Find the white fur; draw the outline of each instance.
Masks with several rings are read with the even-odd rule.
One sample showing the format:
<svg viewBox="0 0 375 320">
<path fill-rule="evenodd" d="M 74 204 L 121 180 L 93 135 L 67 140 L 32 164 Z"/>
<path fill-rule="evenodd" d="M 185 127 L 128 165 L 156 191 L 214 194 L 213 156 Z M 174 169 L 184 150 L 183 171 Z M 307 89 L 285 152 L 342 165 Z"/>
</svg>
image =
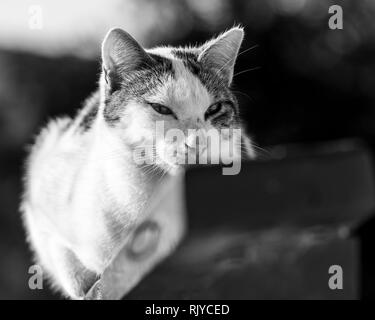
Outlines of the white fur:
<svg viewBox="0 0 375 320">
<path fill-rule="evenodd" d="M 114 128 L 107 126 L 101 113 L 104 107 L 104 80 L 102 75 L 101 82 L 101 100 L 99 115 L 89 132 L 81 133 L 77 128 L 77 121 L 64 131 L 69 119 L 54 120 L 41 133 L 32 149 L 27 165 L 27 174 L 25 184 L 25 192 L 22 209 L 30 243 L 36 254 L 36 260 L 52 278 L 53 283 L 69 297 L 79 299 L 84 297 L 84 285 L 88 279 L 102 274 L 126 243 L 135 227 L 149 217 L 150 213 L 146 210 L 149 199 L 158 185 L 158 179 L 142 171 L 133 160 L 132 149 L 134 145 L 138 145 L 141 136 L 152 139 L 152 125 L 159 116 L 145 106 L 131 101 L 124 110 L 124 122 Z M 213 101 L 210 95 L 197 78 L 186 69 L 181 61 L 174 59 L 173 64 L 178 80 L 170 80 L 156 93 L 148 98 L 173 106 L 173 111 L 183 120 L 167 120 L 165 129 L 177 128 L 187 132 L 188 127 L 209 130 L 212 126 L 203 120 L 204 112 Z M 181 221 L 169 218 L 170 224 L 166 230 L 179 230 L 163 234 L 163 249 L 147 261 L 141 262 L 140 270 L 147 271 L 179 241 L 182 233 Z M 135 285 L 142 275 L 139 271 L 128 289 Z M 171 58 L 167 47 L 158 52 Z M 168 159 L 164 160 L 168 168 Z M 132 270 L 138 269 L 133 265 Z"/>
</svg>

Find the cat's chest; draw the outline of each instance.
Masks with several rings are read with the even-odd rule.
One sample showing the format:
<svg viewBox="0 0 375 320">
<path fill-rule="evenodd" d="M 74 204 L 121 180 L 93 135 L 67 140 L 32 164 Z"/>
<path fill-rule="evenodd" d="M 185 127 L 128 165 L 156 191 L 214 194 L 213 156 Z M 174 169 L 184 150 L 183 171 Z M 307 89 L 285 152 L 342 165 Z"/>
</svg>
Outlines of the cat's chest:
<svg viewBox="0 0 375 320">
<path fill-rule="evenodd" d="M 129 219 L 137 219 L 139 214 L 143 212 L 152 194 L 155 190 L 156 185 L 154 180 L 152 178 L 146 177 L 140 173 L 134 170 L 133 172 L 129 172 L 119 169 L 116 171 L 105 172 L 102 180 L 100 183 L 102 192 L 100 196 L 102 204 L 106 210 L 120 212 L 124 215 L 127 215 Z"/>
</svg>

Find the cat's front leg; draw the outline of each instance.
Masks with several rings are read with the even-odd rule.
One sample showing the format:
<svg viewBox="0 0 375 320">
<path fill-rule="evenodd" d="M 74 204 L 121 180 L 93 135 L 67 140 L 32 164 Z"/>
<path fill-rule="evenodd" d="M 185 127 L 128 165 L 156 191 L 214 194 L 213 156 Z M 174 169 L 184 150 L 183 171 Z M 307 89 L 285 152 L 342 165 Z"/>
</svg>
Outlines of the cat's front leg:
<svg viewBox="0 0 375 320">
<path fill-rule="evenodd" d="M 86 268 L 72 251 L 59 244 L 51 243 L 49 247 L 51 257 L 54 269 L 53 275 L 56 281 L 63 291 L 69 298 L 78 300 L 85 299 L 86 294 L 95 283 L 98 278 L 96 273 Z"/>
<path fill-rule="evenodd" d="M 103 298 L 103 287 L 101 281 L 101 279 L 98 279 L 92 286 L 86 294 L 84 299 L 87 300 L 102 300 Z"/>
</svg>

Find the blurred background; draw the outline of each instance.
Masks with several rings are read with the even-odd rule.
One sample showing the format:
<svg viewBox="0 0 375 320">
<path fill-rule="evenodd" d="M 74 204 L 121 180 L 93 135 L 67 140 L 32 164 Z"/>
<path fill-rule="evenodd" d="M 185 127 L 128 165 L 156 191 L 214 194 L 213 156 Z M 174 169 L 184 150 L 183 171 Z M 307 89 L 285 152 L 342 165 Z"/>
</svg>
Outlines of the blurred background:
<svg viewBox="0 0 375 320">
<path fill-rule="evenodd" d="M 26 147 L 47 119 L 60 115 L 73 115 L 90 92 L 95 89 L 100 71 L 100 43 L 109 28 L 116 26 L 121 27 L 130 33 L 146 48 L 161 44 L 179 45 L 201 43 L 235 24 L 243 25 L 247 34 L 236 65 L 234 85 L 248 129 L 259 146 L 264 147 L 284 143 L 322 141 L 348 137 L 359 137 L 375 149 L 375 0 L 351 1 L 309 0 L 110 0 L 20 1 L 2 0 L 0 4 L 0 299 L 57 298 L 49 290 L 29 290 L 28 285 L 28 269 L 32 263 L 30 254 L 26 245 L 18 208 L 21 191 L 22 166 L 26 155 Z M 329 7 L 334 4 L 342 5 L 344 15 L 344 30 L 332 30 L 328 27 Z"/>
</svg>

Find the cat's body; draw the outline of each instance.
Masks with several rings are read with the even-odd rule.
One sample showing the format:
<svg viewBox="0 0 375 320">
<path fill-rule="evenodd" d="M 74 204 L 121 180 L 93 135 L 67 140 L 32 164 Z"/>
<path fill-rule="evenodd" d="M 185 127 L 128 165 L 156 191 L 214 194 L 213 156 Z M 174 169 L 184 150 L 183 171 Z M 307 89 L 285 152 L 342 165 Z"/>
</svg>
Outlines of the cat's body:
<svg viewBox="0 0 375 320">
<path fill-rule="evenodd" d="M 199 129 L 240 127 L 235 99 L 229 90 L 235 58 L 242 40 L 242 29 L 235 28 L 201 48 L 187 49 L 162 48 L 145 51 L 127 34 L 117 28 L 110 32 L 103 44 L 103 72 L 100 82 L 100 88 L 86 103 L 75 119 L 65 118 L 50 122 L 38 137 L 33 147 L 28 161 L 22 210 L 30 244 L 36 255 L 36 260 L 51 278 L 53 283 L 66 295 L 72 298 L 83 298 L 88 290 L 124 245 L 136 226 L 146 219 L 145 210 L 152 194 L 157 188 L 161 178 L 174 172 L 178 166 L 168 158 L 163 158 L 161 150 L 169 147 L 165 141 L 159 141 L 154 137 L 152 125 L 157 121 L 164 121 L 166 129 L 177 128 L 186 133 L 189 128 Z M 152 144 L 160 162 L 150 170 L 150 166 L 138 164 L 134 157 L 134 151 L 145 143 Z M 207 111 L 216 101 L 222 101 L 219 109 L 215 106 L 213 115 Z M 184 143 L 185 152 L 191 147 Z M 233 136 L 222 139 L 241 139 Z M 249 144 L 248 151 L 253 152 Z M 219 50 L 223 50 L 221 58 Z"/>
</svg>

